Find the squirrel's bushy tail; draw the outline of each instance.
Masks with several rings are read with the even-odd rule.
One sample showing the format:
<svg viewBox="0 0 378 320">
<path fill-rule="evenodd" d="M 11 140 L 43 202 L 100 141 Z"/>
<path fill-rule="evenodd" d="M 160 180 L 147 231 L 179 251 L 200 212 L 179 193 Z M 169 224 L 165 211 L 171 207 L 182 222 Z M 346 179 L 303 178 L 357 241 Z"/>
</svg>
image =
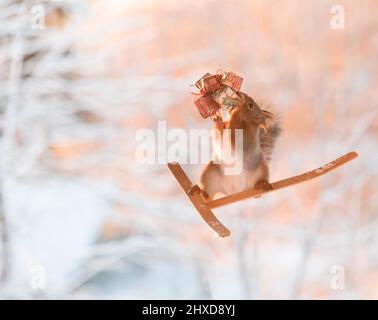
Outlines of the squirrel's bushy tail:
<svg viewBox="0 0 378 320">
<path fill-rule="evenodd" d="M 262 152 L 266 160 L 269 161 L 271 160 L 272 153 L 275 143 L 277 139 L 281 133 L 282 129 L 281 126 L 281 122 L 275 117 L 269 121 L 272 123 L 268 126 L 267 125 L 266 131 L 261 129 L 260 134 L 260 144 Z"/>
</svg>

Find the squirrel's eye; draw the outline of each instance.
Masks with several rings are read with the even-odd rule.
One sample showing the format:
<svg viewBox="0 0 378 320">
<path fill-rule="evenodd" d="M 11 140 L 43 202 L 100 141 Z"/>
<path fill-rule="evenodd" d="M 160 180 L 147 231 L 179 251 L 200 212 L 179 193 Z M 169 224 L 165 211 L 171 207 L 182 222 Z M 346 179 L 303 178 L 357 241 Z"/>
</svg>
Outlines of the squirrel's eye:
<svg viewBox="0 0 378 320">
<path fill-rule="evenodd" d="M 248 107 L 251 111 L 254 107 L 254 104 L 252 103 L 248 103 Z"/>
</svg>

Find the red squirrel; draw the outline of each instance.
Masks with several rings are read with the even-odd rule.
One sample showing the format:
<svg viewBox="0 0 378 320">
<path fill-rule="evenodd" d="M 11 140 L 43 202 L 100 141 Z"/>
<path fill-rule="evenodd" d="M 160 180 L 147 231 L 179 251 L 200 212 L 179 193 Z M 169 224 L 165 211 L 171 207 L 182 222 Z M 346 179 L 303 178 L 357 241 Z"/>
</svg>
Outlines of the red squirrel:
<svg viewBox="0 0 378 320">
<path fill-rule="evenodd" d="M 269 179 L 269 169 L 267 163 L 270 159 L 275 142 L 281 131 L 281 125 L 271 112 L 263 109 L 250 97 L 246 93 L 238 92 L 237 105 L 228 111 L 230 117 L 228 121 L 223 121 L 219 114 L 214 117 L 214 132 L 221 133 L 217 135 L 213 135 L 213 144 L 215 152 L 222 148 L 222 134 L 224 129 L 230 129 L 231 149 L 236 155 L 242 157 L 242 168 L 240 174 L 234 175 L 229 175 L 225 174 L 225 169 L 227 165 L 218 155 L 213 153 L 213 160 L 208 163 L 202 171 L 196 192 L 198 192 L 207 200 L 212 200 L 218 193 L 227 195 L 245 190 L 251 188 L 262 190 L 268 190 L 272 189 Z M 242 150 L 235 147 L 235 135 L 236 129 L 242 129 L 243 141 Z M 218 161 L 213 161 L 215 156 Z"/>
</svg>

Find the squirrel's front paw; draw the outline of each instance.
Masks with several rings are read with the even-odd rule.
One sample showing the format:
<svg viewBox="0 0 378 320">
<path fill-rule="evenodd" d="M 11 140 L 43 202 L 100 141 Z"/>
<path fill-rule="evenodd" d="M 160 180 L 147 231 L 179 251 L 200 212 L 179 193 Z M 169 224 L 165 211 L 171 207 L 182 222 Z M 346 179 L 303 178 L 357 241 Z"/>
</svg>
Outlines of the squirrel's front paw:
<svg viewBox="0 0 378 320">
<path fill-rule="evenodd" d="M 271 184 L 266 180 L 261 180 L 259 181 L 255 184 L 254 189 L 264 191 L 268 191 L 273 190 L 273 188 Z"/>
<path fill-rule="evenodd" d="M 213 119 L 216 128 L 219 129 L 224 129 L 225 127 L 225 123 L 223 121 L 221 114 L 218 113 L 212 116 L 212 121 Z"/>
</svg>

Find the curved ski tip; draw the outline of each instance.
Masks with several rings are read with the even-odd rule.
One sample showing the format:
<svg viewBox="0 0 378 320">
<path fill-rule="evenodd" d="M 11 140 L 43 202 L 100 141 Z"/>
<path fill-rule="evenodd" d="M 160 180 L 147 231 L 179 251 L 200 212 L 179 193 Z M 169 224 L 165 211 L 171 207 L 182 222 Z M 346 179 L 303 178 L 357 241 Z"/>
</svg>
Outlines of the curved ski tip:
<svg viewBox="0 0 378 320">
<path fill-rule="evenodd" d="M 352 151 L 345 154 L 345 155 L 340 158 L 343 158 L 348 161 L 352 160 L 358 157 L 359 155 L 356 151 Z"/>
<path fill-rule="evenodd" d="M 358 152 L 354 151 L 349 152 L 349 153 L 352 157 L 352 154 L 354 158 L 355 158 L 359 156 Z"/>
<path fill-rule="evenodd" d="M 231 233 L 228 229 L 226 230 L 225 230 L 221 232 L 217 233 L 219 232 L 215 232 L 214 234 L 214 237 L 219 238 L 225 238 L 230 236 L 231 234 Z"/>
</svg>

